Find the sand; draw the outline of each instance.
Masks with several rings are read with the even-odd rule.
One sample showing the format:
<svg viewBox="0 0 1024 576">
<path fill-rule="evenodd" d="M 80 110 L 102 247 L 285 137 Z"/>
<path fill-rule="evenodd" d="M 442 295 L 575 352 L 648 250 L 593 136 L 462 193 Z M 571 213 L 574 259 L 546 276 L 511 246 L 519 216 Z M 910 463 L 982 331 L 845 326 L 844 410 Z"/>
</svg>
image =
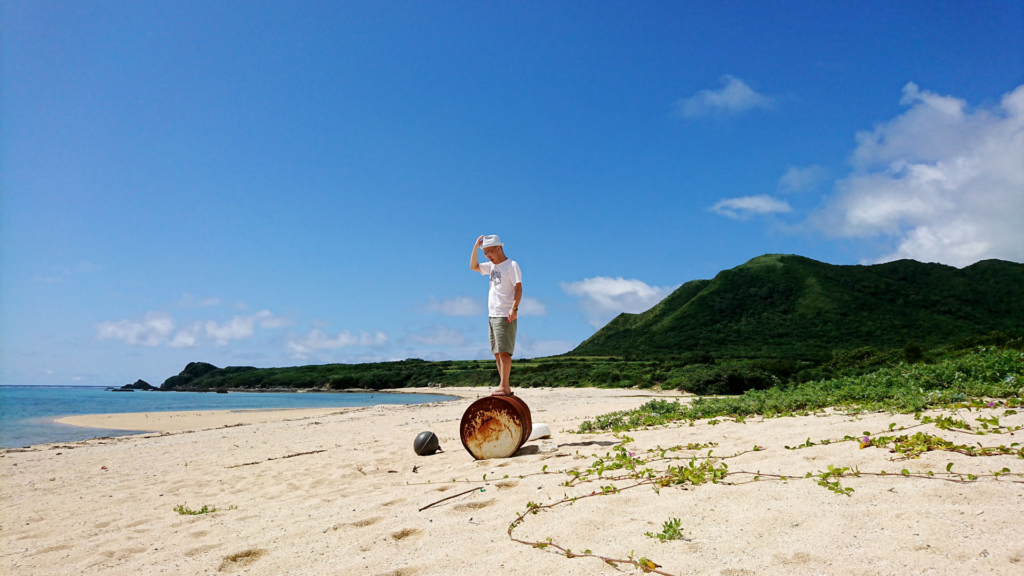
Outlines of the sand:
<svg viewBox="0 0 1024 576">
<path fill-rule="evenodd" d="M 600 482 L 565 488 L 566 469 L 584 469 L 620 441 L 613 434 L 570 434 L 583 419 L 617 409 L 637 407 L 658 392 L 584 389 L 518 390 L 533 410 L 534 420 L 551 426 L 556 453 L 538 450 L 543 441 L 529 442 L 520 455 L 503 460 L 473 461 L 458 441 L 458 423 L 464 410 L 484 389 L 444 389 L 464 399 L 423 405 L 342 409 L 160 414 L 75 417 L 75 424 L 162 432 L 0 452 L 0 574 L 355 574 L 404 576 L 438 574 L 639 574 L 628 565 L 617 569 L 595 558 L 574 558 L 510 541 L 505 531 L 528 502 L 548 503 L 623 482 Z M 839 496 L 809 480 L 661 488 L 659 494 L 647 486 L 591 498 L 529 516 L 514 534 L 524 540 L 545 540 L 615 558 L 647 556 L 671 574 L 1024 574 L 1024 484 L 987 480 L 968 485 L 900 476 L 842 479 L 855 493 Z M 950 461 L 958 472 L 979 474 L 1004 468 L 1024 474 L 1024 461 L 1013 456 L 975 457 L 946 452 L 928 452 L 919 459 L 895 462 L 889 451 L 845 442 L 797 450 L 784 449 L 804 442 L 916 424 L 911 416 L 875 413 L 854 417 L 844 415 L 710 422 L 631 432 L 630 450 L 640 453 L 655 446 L 715 442 L 714 455 L 732 454 L 759 445 L 766 449 L 727 460 L 730 469 L 799 476 L 835 465 L 875 471 L 943 472 Z M 938 430 L 930 425 L 918 429 L 962 443 L 1011 444 L 1024 435 L 974 436 Z M 416 457 L 411 446 L 416 433 L 429 429 L 439 434 L 445 452 L 429 457 Z M 660 530 L 668 518 L 679 518 L 685 539 L 662 543 L 643 534 Z M 190 516 L 173 511 L 184 503 L 188 508 L 217 507 L 216 513 Z M 425 510 L 419 508 L 471 488 L 476 490 Z M 1000 418 L 1003 424 L 1024 424 L 1024 414 Z"/>
<path fill-rule="evenodd" d="M 241 424 L 255 424 L 277 421 L 286 421 L 342 414 L 354 408 L 310 408 L 306 409 L 255 409 L 133 413 L 82 415 L 64 417 L 56 420 L 59 423 L 73 426 L 136 431 L 159 432 L 173 432 L 230 426 Z"/>
</svg>

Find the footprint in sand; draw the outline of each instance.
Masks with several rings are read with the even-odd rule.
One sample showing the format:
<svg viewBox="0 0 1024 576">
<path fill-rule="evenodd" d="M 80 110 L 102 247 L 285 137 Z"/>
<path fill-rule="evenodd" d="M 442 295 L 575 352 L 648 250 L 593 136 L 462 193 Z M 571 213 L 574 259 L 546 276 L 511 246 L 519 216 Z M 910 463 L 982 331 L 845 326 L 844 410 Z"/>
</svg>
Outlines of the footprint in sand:
<svg viewBox="0 0 1024 576">
<path fill-rule="evenodd" d="M 44 548 L 30 554 L 30 556 L 34 556 L 48 553 L 66 550 L 70 549 L 74 546 L 67 544 L 57 545 Z"/>
<path fill-rule="evenodd" d="M 452 488 L 450 487 L 452 486 L 442 486 L 436 489 L 439 492 L 444 492 Z"/>
<path fill-rule="evenodd" d="M 117 554 L 115 551 L 109 550 L 105 550 L 96 554 L 97 559 L 86 566 L 88 567 L 92 567 L 106 562 L 113 559 Z"/>
<path fill-rule="evenodd" d="M 382 504 L 382 506 L 386 507 L 394 505 L 400 503 L 404 501 L 404 499 L 400 498 L 399 499 L 393 500 L 390 501 Z"/>
<path fill-rule="evenodd" d="M 397 541 L 404 540 L 418 535 L 422 532 L 420 530 L 411 528 L 407 528 L 391 534 L 391 538 Z"/>
<path fill-rule="evenodd" d="M 184 556 L 188 557 L 192 557 L 207 553 L 211 551 L 221 547 L 223 544 L 207 544 L 190 549 L 184 552 Z"/>
<path fill-rule="evenodd" d="M 493 505 L 495 501 L 493 500 L 489 500 L 481 502 L 473 502 L 461 504 L 456 505 L 452 507 L 453 510 L 460 511 L 476 510 L 484 508 Z"/>
<path fill-rule="evenodd" d="M 132 528 L 140 526 L 146 524 L 150 523 L 150 520 L 138 520 L 133 522 L 126 525 L 125 528 Z"/>
<path fill-rule="evenodd" d="M 379 576 L 415 576 L 419 573 L 417 569 L 409 567 L 402 567 L 382 574 Z"/>
<path fill-rule="evenodd" d="M 251 565 L 256 562 L 259 558 L 266 554 L 267 550 L 254 548 L 224 557 L 218 569 L 221 572 L 233 572 Z"/>
<path fill-rule="evenodd" d="M 199 531 L 193 532 L 189 534 L 191 537 L 196 538 L 201 538 L 209 534 L 209 531 L 201 530 Z"/>
<path fill-rule="evenodd" d="M 504 481 L 498 482 L 494 485 L 500 490 L 509 489 L 517 486 L 519 481 Z"/>
<path fill-rule="evenodd" d="M 382 519 L 379 517 L 373 517 L 362 520 L 357 521 L 352 523 L 352 526 L 359 527 L 363 527 L 371 525 L 377 523 Z"/>
</svg>

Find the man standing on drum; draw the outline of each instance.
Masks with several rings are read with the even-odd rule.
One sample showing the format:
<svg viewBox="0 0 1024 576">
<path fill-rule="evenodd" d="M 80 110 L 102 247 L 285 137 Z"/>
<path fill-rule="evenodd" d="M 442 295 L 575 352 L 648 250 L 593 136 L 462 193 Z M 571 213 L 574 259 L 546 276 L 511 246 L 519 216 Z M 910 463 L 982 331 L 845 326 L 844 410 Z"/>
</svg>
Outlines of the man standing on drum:
<svg viewBox="0 0 1024 576">
<path fill-rule="evenodd" d="M 521 272 L 518 264 L 505 256 L 502 243 L 497 235 L 487 235 L 478 237 L 473 248 L 470 265 L 471 270 L 490 277 L 490 287 L 488 296 L 489 334 L 491 350 L 495 357 L 501 380 L 499 387 L 492 395 L 512 395 L 509 382 L 511 367 L 511 359 L 515 344 L 518 309 L 522 296 Z M 477 248 L 482 248 L 488 261 L 479 263 Z"/>
</svg>

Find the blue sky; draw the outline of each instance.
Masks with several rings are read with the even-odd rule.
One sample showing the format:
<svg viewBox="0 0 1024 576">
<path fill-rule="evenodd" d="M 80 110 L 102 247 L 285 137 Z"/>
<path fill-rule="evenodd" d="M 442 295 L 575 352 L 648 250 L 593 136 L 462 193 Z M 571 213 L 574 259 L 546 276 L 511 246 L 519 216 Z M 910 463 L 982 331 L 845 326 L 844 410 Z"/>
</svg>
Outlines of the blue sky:
<svg viewBox="0 0 1024 576">
<path fill-rule="evenodd" d="M 516 357 L 568 351 L 621 311 L 642 311 L 688 280 L 708 277 L 763 253 L 794 253 L 841 265 L 909 258 L 963 266 L 985 258 L 1024 259 L 1024 5 L 1019 2 L 781 3 L 472 2 L 272 3 L 250 2 L 13 2 L 2 4 L 0 66 L 0 382 L 7 384 L 119 384 L 141 378 L 157 385 L 191 361 L 261 366 L 399 359 L 486 358 L 485 280 L 467 269 L 472 242 L 481 234 L 499 234 L 523 270 L 525 302 Z"/>
</svg>

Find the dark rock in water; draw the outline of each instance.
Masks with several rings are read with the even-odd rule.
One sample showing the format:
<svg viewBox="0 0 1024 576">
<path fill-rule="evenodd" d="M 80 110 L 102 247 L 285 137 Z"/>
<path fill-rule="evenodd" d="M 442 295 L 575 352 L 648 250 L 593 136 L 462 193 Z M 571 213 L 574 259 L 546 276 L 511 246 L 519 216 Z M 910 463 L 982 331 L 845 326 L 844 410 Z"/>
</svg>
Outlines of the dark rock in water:
<svg viewBox="0 0 1024 576">
<path fill-rule="evenodd" d="M 216 392 L 218 394 L 227 394 L 228 392 L 228 390 L 224 389 L 217 389 Z"/>
<path fill-rule="evenodd" d="M 117 388 L 110 391 L 115 392 L 133 392 L 136 390 L 129 388 Z"/>
<path fill-rule="evenodd" d="M 150 390 L 159 390 L 157 388 L 140 379 L 132 384 L 127 384 L 118 389 L 119 391 Z"/>
</svg>

